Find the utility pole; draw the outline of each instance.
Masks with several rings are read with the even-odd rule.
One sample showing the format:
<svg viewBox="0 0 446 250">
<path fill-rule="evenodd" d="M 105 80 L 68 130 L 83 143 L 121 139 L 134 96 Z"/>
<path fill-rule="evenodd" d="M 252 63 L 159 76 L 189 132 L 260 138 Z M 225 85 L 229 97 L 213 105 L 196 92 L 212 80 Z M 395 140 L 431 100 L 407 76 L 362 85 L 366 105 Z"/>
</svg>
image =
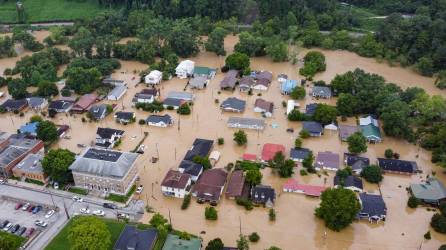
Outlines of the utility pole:
<svg viewBox="0 0 446 250">
<path fill-rule="evenodd" d="M 50 197 L 52 201 L 53 207 L 56 208 L 56 207 L 52 194 L 50 190 L 50 188 L 48 188 L 48 191 L 50 195 Z"/>
<path fill-rule="evenodd" d="M 173 229 L 172 221 L 171 220 L 171 216 L 170 209 L 168 209 L 169 223 L 172 227 Z"/>
<path fill-rule="evenodd" d="M 241 218 L 239 215 L 239 225 L 240 235 L 242 235 L 242 227 L 241 222 Z"/>
<path fill-rule="evenodd" d="M 65 199 L 63 199 L 63 204 L 65 213 L 68 220 L 70 219 L 70 217 L 65 203 Z"/>
</svg>

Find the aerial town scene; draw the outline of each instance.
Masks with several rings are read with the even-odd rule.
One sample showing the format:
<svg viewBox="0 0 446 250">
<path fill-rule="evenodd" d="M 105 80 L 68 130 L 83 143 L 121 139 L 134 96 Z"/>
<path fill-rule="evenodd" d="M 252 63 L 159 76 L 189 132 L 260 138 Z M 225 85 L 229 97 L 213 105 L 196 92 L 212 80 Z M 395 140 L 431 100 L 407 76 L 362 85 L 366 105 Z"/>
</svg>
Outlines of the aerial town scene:
<svg viewBox="0 0 446 250">
<path fill-rule="evenodd" d="M 284 1 L 250 0 L 104 1 L 40 0 L 8 1 L 0 1 L 0 210 L 0 250 L 202 250 L 397 249 L 446 249 L 446 1 L 388 0 L 355 1 L 321 0 Z"/>
</svg>

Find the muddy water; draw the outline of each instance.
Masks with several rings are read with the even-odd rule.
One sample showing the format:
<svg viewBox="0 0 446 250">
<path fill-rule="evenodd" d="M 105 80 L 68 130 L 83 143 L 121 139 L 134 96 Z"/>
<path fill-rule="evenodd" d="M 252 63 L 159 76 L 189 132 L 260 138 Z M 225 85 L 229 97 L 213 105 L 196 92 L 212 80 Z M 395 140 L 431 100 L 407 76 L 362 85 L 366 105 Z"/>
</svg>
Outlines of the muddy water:
<svg viewBox="0 0 446 250">
<path fill-rule="evenodd" d="M 274 78 L 272 86 L 267 92 L 263 92 L 261 98 L 275 103 L 274 117 L 266 119 L 268 127 L 262 132 L 248 131 L 248 146 L 237 147 L 232 140 L 234 130 L 226 127 L 226 121 L 233 114 L 221 112 L 215 99 L 221 102 L 229 96 L 234 96 L 247 101 L 247 107 L 243 117 L 261 117 L 252 111 L 257 94 L 251 95 L 227 92 L 219 93 L 219 82 L 225 75 L 218 73 L 206 90 L 194 90 L 196 98 L 191 115 L 179 117 L 174 111 L 163 111 L 174 118 L 175 126 L 168 128 L 156 128 L 134 124 L 125 126 L 116 124 L 111 116 L 98 123 L 81 123 L 82 115 L 68 116 L 60 114 L 52 121 L 58 124 L 69 124 L 72 129 L 68 132 L 72 139 L 62 139 L 55 147 L 67 148 L 77 153 L 82 151 L 76 144 L 91 144 L 95 137 L 95 131 L 98 126 L 118 128 L 126 131 L 125 138 L 119 149 L 125 151 L 133 149 L 142 138 L 144 132 L 150 132 L 144 143 L 149 149 L 138 160 L 141 178 L 141 182 L 145 187 L 143 194 L 139 198 L 167 217 L 170 211 L 173 226 L 180 230 L 185 230 L 202 237 L 205 242 L 218 236 L 229 246 L 234 246 L 240 230 L 245 234 L 256 232 L 262 237 L 259 242 L 251 245 L 251 249 L 264 249 L 272 245 L 278 246 L 285 250 L 307 249 L 420 249 L 437 249 L 441 242 L 446 242 L 446 236 L 433 233 L 432 240 L 425 242 L 422 235 L 429 229 L 429 223 L 432 213 L 422 208 L 411 210 L 406 209 L 407 195 L 405 189 L 410 183 L 419 181 L 421 176 L 410 177 L 394 175 L 386 175 L 380 187 L 367 184 L 365 188 L 368 192 L 382 193 L 388 208 L 388 219 L 384 224 L 374 225 L 363 222 L 356 222 L 340 233 L 333 232 L 325 228 L 322 222 L 314 217 L 314 208 L 318 206 L 319 200 L 296 194 L 281 193 L 281 185 L 285 180 L 276 176 L 268 169 L 263 170 L 263 183 L 274 186 L 279 193 L 276 205 L 277 218 L 276 222 L 269 222 L 267 209 L 257 208 L 248 212 L 231 201 L 223 199 L 217 208 L 219 220 L 212 223 L 204 219 L 204 206 L 193 201 L 186 211 L 180 210 L 181 200 L 163 197 L 159 185 L 168 169 L 176 169 L 195 138 L 215 139 L 222 137 L 226 140 L 223 146 L 214 145 L 214 149 L 219 151 L 223 154 L 216 167 L 224 167 L 228 162 L 233 162 L 246 152 L 260 155 L 264 142 L 285 144 L 287 151 L 292 147 L 302 123 L 291 123 L 287 121 L 281 103 L 288 98 L 280 94 L 278 82 Z M 381 75 L 388 74 L 388 80 L 399 84 L 406 83 L 406 79 L 415 79 L 415 75 L 406 76 L 411 73 L 406 70 L 370 62 L 366 59 L 359 57 L 349 61 L 343 57 L 355 57 L 351 54 L 337 51 L 338 55 L 327 52 L 328 71 L 318 77 L 328 80 L 336 73 L 341 73 L 362 65 L 366 71 L 382 69 Z M 446 176 L 430 163 L 430 153 L 406 142 L 384 137 L 384 143 L 376 145 L 370 145 L 367 154 L 372 160 L 378 156 L 382 156 L 385 149 L 390 148 L 401 154 L 402 159 L 415 160 L 425 173 L 430 173 L 434 169 L 441 180 L 446 181 Z M 122 62 L 122 68 L 113 74 L 114 78 L 125 80 L 130 88 L 122 100 L 115 102 L 118 106 L 118 110 L 134 110 L 129 105 L 134 94 L 145 87 L 141 85 L 136 86 L 139 71 L 146 69 L 147 65 L 135 62 Z M 348 145 L 340 142 L 337 135 L 328 131 L 323 137 L 304 140 L 304 146 L 316 152 L 328 150 L 341 154 L 346 151 Z M 288 63 L 273 63 L 267 58 L 252 59 L 251 68 L 258 70 L 264 69 L 272 71 L 274 76 L 280 73 L 287 73 L 292 79 L 300 79 L 297 74 L 298 68 Z M 1 131 L 15 132 L 18 127 L 29 119 L 33 112 L 28 110 L 24 117 L 4 113 L 0 127 Z M 201 53 L 193 59 L 197 66 L 221 67 L 224 63 L 224 58 L 208 53 Z M 314 175 L 302 177 L 297 174 L 293 177 L 304 183 L 332 186 L 333 174 L 319 176 Z M 183 90 L 187 81 L 175 78 L 162 83 L 161 88 L 162 99 L 170 90 Z M 225 46 L 229 51 L 237 41 L 237 37 L 232 36 L 227 38 Z M 137 111 L 137 120 L 146 118 L 150 113 Z M 316 101 L 308 97 L 300 102 L 301 106 Z M 150 162 L 151 157 L 159 157 L 159 161 L 154 164 Z M 294 134 L 286 133 L 286 128 L 295 128 Z M 142 222 L 147 222 L 151 215 L 146 213 Z M 341 67 L 333 58 L 344 61 Z M 354 124 L 355 120 L 351 119 L 344 123 Z M 9 59 L 13 65 L 18 58 Z M 427 86 L 428 81 L 423 81 L 423 87 Z M 4 61 L 0 61 L 0 68 L 4 65 Z M 336 100 L 328 100 L 329 104 Z"/>
</svg>

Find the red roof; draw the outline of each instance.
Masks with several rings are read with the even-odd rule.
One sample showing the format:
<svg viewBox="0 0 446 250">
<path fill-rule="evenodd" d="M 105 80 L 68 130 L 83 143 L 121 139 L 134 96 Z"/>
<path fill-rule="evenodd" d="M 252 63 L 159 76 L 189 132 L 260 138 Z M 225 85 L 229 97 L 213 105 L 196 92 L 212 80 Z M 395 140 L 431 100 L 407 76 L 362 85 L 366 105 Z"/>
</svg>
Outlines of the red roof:
<svg viewBox="0 0 446 250">
<path fill-rule="evenodd" d="M 74 105 L 72 109 L 74 110 L 81 111 L 85 111 L 89 109 L 93 103 L 95 103 L 97 96 L 96 94 L 86 94 L 82 96 L 81 96 L 77 102 Z"/>
<path fill-rule="evenodd" d="M 226 193 L 225 193 L 227 198 L 233 198 L 242 196 L 243 192 L 243 188 L 245 183 L 245 178 L 243 175 L 243 171 L 241 170 L 236 170 L 231 173 L 231 175 L 230 179 L 227 185 Z"/>
<path fill-rule="evenodd" d="M 285 155 L 285 148 L 283 145 L 279 144 L 276 144 L 268 143 L 264 145 L 262 151 L 262 159 L 263 161 L 267 161 L 272 160 L 277 152 L 283 152 L 281 153 Z"/>
<path fill-rule="evenodd" d="M 243 153 L 242 159 L 248 161 L 255 161 L 257 160 L 257 156 L 255 154 L 245 153 L 244 155 Z"/>
<path fill-rule="evenodd" d="M 304 184 L 300 184 L 294 179 L 289 179 L 288 181 L 283 184 L 283 188 L 292 192 L 302 192 L 307 195 L 310 196 L 315 196 L 319 197 L 321 194 L 326 188 L 327 187 L 320 186 L 308 185 Z"/>
</svg>

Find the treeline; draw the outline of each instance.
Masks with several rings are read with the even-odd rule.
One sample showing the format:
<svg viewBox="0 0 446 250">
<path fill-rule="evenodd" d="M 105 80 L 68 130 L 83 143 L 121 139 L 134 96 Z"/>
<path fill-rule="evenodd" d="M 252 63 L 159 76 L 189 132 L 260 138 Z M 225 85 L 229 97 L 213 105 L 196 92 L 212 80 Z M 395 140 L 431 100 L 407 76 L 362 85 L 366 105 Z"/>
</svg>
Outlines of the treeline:
<svg viewBox="0 0 446 250">
<path fill-rule="evenodd" d="M 446 142 L 444 139 L 446 135 L 446 100 L 440 96 L 429 96 L 423 89 L 415 87 L 408 88 L 404 91 L 398 86 L 394 84 L 385 82 L 384 78 L 378 75 L 367 73 L 359 69 L 341 75 L 337 75 L 331 82 L 331 86 L 334 92 L 338 97 L 336 106 L 340 115 L 345 116 L 356 116 L 362 114 L 373 114 L 379 117 L 382 122 L 382 127 L 386 135 L 405 139 L 413 143 L 419 142 L 422 147 L 433 151 L 432 162 L 436 163 L 443 167 L 446 167 Z"/>
</svg>

